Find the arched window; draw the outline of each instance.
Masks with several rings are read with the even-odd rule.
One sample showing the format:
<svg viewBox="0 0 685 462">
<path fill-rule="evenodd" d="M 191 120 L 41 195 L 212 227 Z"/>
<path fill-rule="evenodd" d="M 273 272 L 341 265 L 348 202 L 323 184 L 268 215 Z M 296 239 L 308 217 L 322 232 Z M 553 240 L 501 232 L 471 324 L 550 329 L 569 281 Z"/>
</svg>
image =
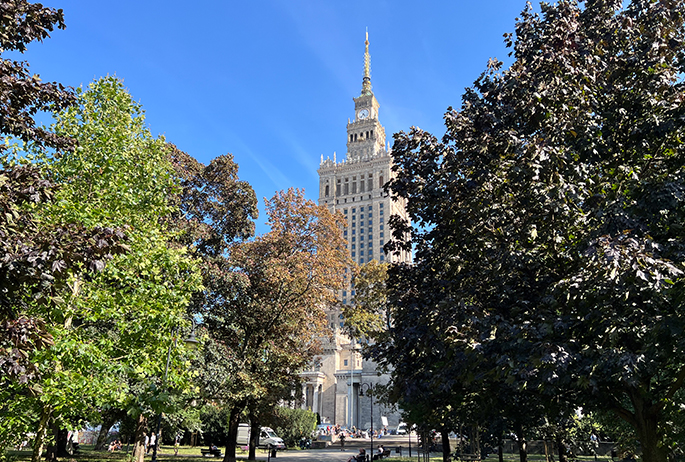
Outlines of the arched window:
<svg viewBox="0 0 685 462">
<path fill-rule="evenodd" d="M 383 188 L 384 184 L 384 178 L 382 174 L 380 177 L 379 175 L 379 188 Z"/>
<path fill-rule="evenodd" d="M 325 197 L 328 197 L 329 195 L 329 185 L 326 185 L 325 188 Z"/>
</svg>

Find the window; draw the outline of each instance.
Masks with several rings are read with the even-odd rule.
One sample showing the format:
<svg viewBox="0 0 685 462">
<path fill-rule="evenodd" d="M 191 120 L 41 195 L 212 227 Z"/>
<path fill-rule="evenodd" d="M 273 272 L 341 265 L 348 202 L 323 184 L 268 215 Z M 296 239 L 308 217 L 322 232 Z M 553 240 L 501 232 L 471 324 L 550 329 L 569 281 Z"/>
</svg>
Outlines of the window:
<svg viewBox="0 0 685 462">
<path fill-rule="evenodd" d="M 351 247 L 352 250 L 356 249 L 355 248 L 355 244 L 352 244 Z"/>
<path fill-rule="evenodd" d="M 364 206 L 360 207 L 360 212 L 364 212 L 364 207 L 362 207 Z"/>
<path fill-rule="evenodd" d="M 373 180 L 371 175 L 369 175 L 369 179 L 367 181 L 367 189 L 370 191 L 372 191 L 373 187 Z"/>
<path fill-rule="evenodd" d="M 347 230 L 344 230 L 343 234 L 345 235 L 343 236 L 347 236 L 348 232 Z"/>
<path fill-rule="evenodd" d="M 380 210 L 380 214 L 381 216 L 384 215 L 384 210 Z"/>
<path fill-rule="evenodd" d="M 384 241 L 382 240 L 381 239 L 379 243 L 382 247 L 384 245 Z"/>
<path fill-rule="evenodd" d="M 364 255 L 364 250 L 360 250 L 359 254 L 360 252 L 360 255 Z"/>
<path fill-rule="evenodd" d="M 372 211 L 372 206 L 368 206 L 368 210 L 371 211 Z M 371 216 L 370 214 L 369 216 Z"/>
<path fill-rule="evenodd" d="M 372 224 L 372 220 L 368 220 L 368 225 L 371 226 L 372 226 L 373 222 Z M 368 231 L 371 232 L 371 230 Z"/>
<path fill-rule="evenodd" d="M 344 366 L 348 366 L 348 361 L 346 358 L 344 361 Z"/>
<path fill-rule="evenodd" d="M 352 229 L 352 235 L 355 235 L 356 234 L 356 230 L 354 229 Z"/>
<path fill-rule="evenodd" d="M 364 258 L 360 258 L 359 263 L 362 264 L 364 263 Z"/>
<path fill-rule="evenodd" d="M 360 193 L 366 192 L 365 191 L 365 184 L 363 180 L 363 178 L 359 183 L 360 189 Z"/>
<path fill-rule="evenodd" d="M 364 240 L 364 236 L 362 234 L 360 237 L 360 241 L 363 241 Z M 360 230 L 360 232 L 363 232 L 363 230 Z"/>
<path fill-rule="evenodd" d="M 356 256 L 355 252 L 351 252 L 351 256 L 354 258 Z"/>
<path fill-rule="evenodd" d="M 356 208 L 352 208 L 352 213 L 355 214 L 356 212 Z"/>
<path fill-rule="evenodd" d="M 346 207 L 344 210 L 344 214 L 347 215 L 348 214 L 348 210 Z"/>
<path fill-rule="evenodd" d="M 352 183 L 352 194 L 356 194 L 357 192 L 357 183 L 356 181 Z"/>
<path fill-rule="evenodd" d="M 340 180 L 338 180 L 338 182 L 336 186 L 336 196 L 340 196 L 341 195 Z"/>
<path fill-rule="evenodd" d="M 350 142 L 353 142 L 353 136 L 351 133 L 350 138 Z"/>
<path fill-rule="evenodd" d="M 343 322 L 340 322 L 340 328 L 343 328 L 344 327 Z"/>
<path fill-rule="evenodd" d="M 360 243 L 360 248 L 364 248 L 364 244 L 362 243 Z"/>
<path fill-rule="evenodd" d="M 372 219 L 370 218 L 372 218 L 372 213 L 368 213 L 368 218 Z"/>
<path fill-rule="evenodd" d="M 380 256 L 380 261 L 383 262 L 384 260 L 384 256 L 382 253 Z"/>
<path fill-rule="evenodd" d="M 383 188 L 384 182 L 384 178 L 381 174 L 381 176 L 379 176 L 379 188 Z"/>
<path fill-rule="evenodd" d="M 384 232 L 380 232 L 380 236 L 379 236 L 382 240 L 384 237 Z"/>
<path fill-rule="evenodd" d="M 343 299 L 343 304 L 347 304 L 347 300 L 345 299 Z"/>
<path fill-rule="evenodd" d="M 351 291 L 351 292 L 353 296 L 356 295 L 356 291 L 354 290 Z"/>
<path fill-rule="evenodd" d="M 347 291 L 345 290 L 343 290 L 343 297 L 346 297 L 347 295 Z"/>
<path fill-rule="evenodd" d="M 360 220 L 364 218 L 364 214 L 362 212 L 360 215 Z"/>
<path fill-rule="evenodd" d="M 353 228 L 356 226 L 356 222 L 354 220 L 351 225 Z"/>
<path fill-rule="evenodd" d="M 384 208 L 384 204 L 382 203 L 380 203 L 379 206 L 382 210 Z"/>
<path fill-rule="evenodd" d="M 352 242 L 355 242 L 356 238 L 354 237 L 352 237 Z"/>
<path fill-rule="evenodd" d="M 325 196 L 328 197 L 329 195 L 329 185 L 326 185 L 325 188 Z"/>
<path fill-rule="evenodd" d="M 380 230 L 383 230 L 384 229 L 384 225 L 382 223 L 380 226 Z"/>
</svg>

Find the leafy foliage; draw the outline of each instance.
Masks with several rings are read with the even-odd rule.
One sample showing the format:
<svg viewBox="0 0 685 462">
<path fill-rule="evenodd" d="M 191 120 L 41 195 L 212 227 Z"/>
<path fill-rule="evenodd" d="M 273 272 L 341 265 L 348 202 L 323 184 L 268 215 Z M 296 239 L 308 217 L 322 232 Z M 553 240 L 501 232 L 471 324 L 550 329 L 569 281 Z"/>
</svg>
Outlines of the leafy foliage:
<svg viewBox="0 0 685 462">
<path fill-rule="evenodd" d="M 287 446 L 292 448 L 297 446 L 300 442 L 302 438 L 310 438 L 316 428 L 317 422 L 317 416 L 314 412 L 304 409 L 294 409 L 286 407 L 278 407 L 274 409 L 272 417 L 263 421 L 263 425 L 271 427 L 278 436 L 282 438 Z"/>
<path fill-rule="evenodd" d="M 501 63 L 492 59 L 486 72 L 465 92 L 460 111 L 449 109 L 445 116 L 447 131 L 441 140 L 416 128 L 396 135 L 393 151 L 397 174 L 389 188 L 406 201 L 415 228 L 394 219 L 395 246 L 416 247 L 416 267 L 395 267 L 391 273 L 390 300 L 396 308 L 391 336 L 378 350 L 379 357 L 397 366 L 424 359 L 432 370 L 440 370 L 433 387 L 504 382 L 518 390 L 531 390 L 545 407 L 561 394 L 565 402 L 612 410 L 632 426 L 640 440 L 645 461 L 664 461 L 665 410 L 685 381 L 682 302 L 683 272 L 683 165 L 682 78 L 685 50 L 682 3 L 634 0 L 624 7 L 620 1 L 566 1 L 541 5 L 541 15 L 526 8 L 517 24 L 516 37 L 505 36 L 516 60 L 508 70 L 500 71 Z M 410 241 L 401 237 L 411 231 Z"/>
<path fill-rule="evenodd" d="M 69 138 L 60 136 L 35 124 L 34 116 L 39 111 L 59 111 L 73 104 L 75 99 L 72 91 L 58 83 L 42 83 L 38 75 L 29 74 L 28 63 L 0 58 L 0 73 L 3 77 L 0 81 L 0 133 L 20 138 L 25 142 L 37 143 L 43 146 L 65 149 L 72 147 L 74 142 Z M 55 28 L 64 29 L 65 25 L 62 11 L 44 7 L 39 3 L 32 4 L 25 0 L 8 0 L 0 3 L 0 54 L 6 51 L 18 51 L 22 53 L 26 50 L 27 44 L 35 40 L 44 41 Z M 0 155 L 8 148 L 0 144 Z"/>
</svg>

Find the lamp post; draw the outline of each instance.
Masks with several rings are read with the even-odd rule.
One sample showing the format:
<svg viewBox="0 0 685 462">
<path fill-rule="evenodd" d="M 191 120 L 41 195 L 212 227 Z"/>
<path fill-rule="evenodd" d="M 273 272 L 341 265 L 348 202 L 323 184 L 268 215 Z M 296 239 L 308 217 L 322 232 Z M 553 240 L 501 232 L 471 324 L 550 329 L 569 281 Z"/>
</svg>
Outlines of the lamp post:
<svg viewBox="0 0 685 462">
<path fill-rule="evenodd" d="M 158 415 L 155 438 L 155 443 L 153 447 L 153 452 L 151 462 L 157 462 L 157 452 L 160 442 L 160 434 L 161 428 L 162 412 L 160 411 Z M 161 388 L 164 388 L 166 383 L 170 362 L 170 358 L 172 347 L 176 345 L 176 331 L 173 332 L 174 338 L 173 342 L 169 345 L 165 370 L 162 381 L 162 385 Z M 195 336 L 195 323 L 192 319 L 192 330 L 189 336 L 185 340 L 184 342 L 189 349 L 194 349 L 199 342 Z"/>
<path fill-rule="evenodd" d="M 359 396 L 362 397 L 364 396 L 364 391 L 366 388 L 366 392 L 370 399 L 371 409 L 371 423 L 370 421 L 371 426 L 370 430 L 371 440 L 371 455 L 370 460 L 373 460 L 373 432 L 374 434 L 373 425 L 373 388 L 372 384 L 368 383 L 362 383 L 360 386 Z"/>
</svg>

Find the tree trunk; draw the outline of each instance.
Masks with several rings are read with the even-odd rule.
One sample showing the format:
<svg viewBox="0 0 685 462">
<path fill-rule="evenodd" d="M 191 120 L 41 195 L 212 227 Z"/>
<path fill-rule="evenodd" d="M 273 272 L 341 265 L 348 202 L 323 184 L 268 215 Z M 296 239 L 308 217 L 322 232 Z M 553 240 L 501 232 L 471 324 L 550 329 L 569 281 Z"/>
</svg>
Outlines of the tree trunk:
<svg viewBox="0 0 685 462">
<path fill-rule="evenodd" d="M 556 441 L 557 445 L 557 449 L 559 458 L 559 462 L 567 462 L 568 458 L 568 453 L 567 448 L 565 444 L 561 435 L 557 435 L 557 439 Z"/>
<path fill-rule="evenodd" d="M 226 447 L 224 462 L 236 462 L 236 442 L 240 416 L 244 408 L 244 404 L 239 403 L 232 408 L 229 420 L 229 424 Z"/>
<path fill-rule="evenodd" d="M 520 462 L 527 462 L 527 445 L 524 434 L 522 426 L 519 422 L 516 425 L 516 432 L 518 443 L 519 454 L 520 458 Z"/>
<path fill-rule="evenodd" d="M 248 460 L 255 460 L 256 456 L 256 449 L 258 445 L 261 431 L 259 423 L 254 414 L 250 414 L 250 430 L 249 447 Z"/>
<path fill-rule="evenodd" d="M 42 410 L 38 426 L 34 440 L 34 444 L 32 456 L 32 462 L 40 462 L 43 451 L 45 447 L 45 440 L 49 426 L 49 422 L 51 417 L 52 411 L 51 407 L 45 405 Z"/>
<path fill-rule="evenodd" d="M 642 413 L 636 412 L 637 434 L 641 446 L 643 462 L 667 462 L 667 451 L 664 445 L 660 445 L 660 440 L 658 426 L 659 416 L 649 413 Z"/>
<path fill-rule="evenodd" d="M 451 450 L 449 436 L 449 432 L 443 428 L 440 433 L 441 434 L 442 444 L 443 462 L 451 462 Z"/>
<path fill-rule="evenodd" d="M 107 412 L 103 412 L 102 417 L 103 421 L 97 438 L 96 443 L 94 450 L 99 451 L 108 450 L 108 439 L 109 431 L 115 422 L 116 420 L 115 416 L 111 413 Z"/>
<path fill-rule="evenodd" d="M 501 439 L 498 446 L 498 461 L 500 462 L 504 462 L 503 449 L 503 442 Z"/>
<path fill-rule="evenodd" d="M 136 423 L 135 440 L 132 458 L 134 462 L 144 462 L 145 450 L 145 433 L 147 429 L 147 420 L 145 416 L 141 413 Z"/>
<path fill-rule="evenodd" d="M 53 426 L 54 442 L 54 447 L 52 450 L 48 449 L 48 460 L 56 460 L 59 458 L 70 457 L 75 450 L 75 448 L 68 448 L 68 434 L 69 432 L 65 429 L 61 429 L 56 425 Z"/>
</svg>

